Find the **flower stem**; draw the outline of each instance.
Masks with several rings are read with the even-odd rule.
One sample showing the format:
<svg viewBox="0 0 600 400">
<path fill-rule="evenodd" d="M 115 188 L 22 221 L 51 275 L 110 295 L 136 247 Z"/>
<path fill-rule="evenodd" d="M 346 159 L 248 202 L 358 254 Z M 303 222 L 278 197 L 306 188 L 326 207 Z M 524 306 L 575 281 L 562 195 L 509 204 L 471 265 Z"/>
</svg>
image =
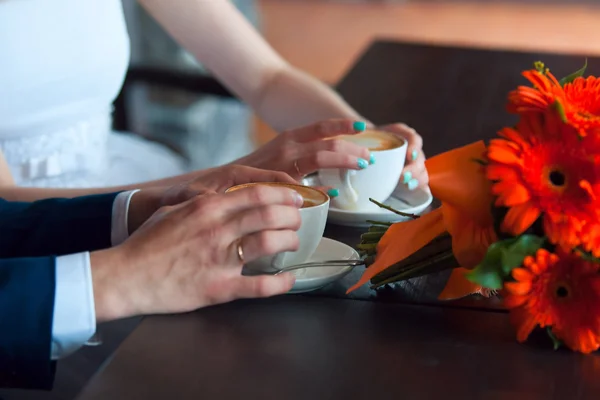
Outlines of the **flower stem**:
<svg viewBox="0 0 600 400">
<path fill-rule="evenodd" d="M 388 210 L 398 215 L 409 218 L 415 219 L 419 218 L 419 216 L 414 214 L 401 212 L 401 211 L 396 210 L 393 208 L 377 201 L 371 198 L 368 200 L 375 204 L 381 208 Z"/>
<path fill-rule="evenodd" d="M 381 239 L 385 232 L 383 231 L 379 231 L 381 232 L 371 232 L 365 233 L 361 235 L 361 241 L 364 243 L 375 243 L 379 241 Z"/>
<path fill-rule="evenodd" d="M 371 224 L 373 225 L 385 227 L 389 227 L 393 225 L 393 223 L 389 222 L 383 222 L 371 220 L 366 220 L 366 222 Z"/>
</svg>

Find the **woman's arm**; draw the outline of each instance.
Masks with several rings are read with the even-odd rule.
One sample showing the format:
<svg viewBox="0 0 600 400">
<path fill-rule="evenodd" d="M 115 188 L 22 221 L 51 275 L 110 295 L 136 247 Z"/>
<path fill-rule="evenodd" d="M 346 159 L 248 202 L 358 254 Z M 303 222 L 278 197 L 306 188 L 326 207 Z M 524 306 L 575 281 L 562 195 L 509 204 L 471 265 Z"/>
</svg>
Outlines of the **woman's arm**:
<svg viewBox="0 0 600 400">
<path fill-rule="evenodd" d="M 229 0 L 210 1 L 194 0 L 138 0 L 170 34 L 231 90 L 252 107 L 273 128 L 280 131 L 305 125 L 321 120 L 332 118 L 348 118 L 364 121 L 340 96 L 323 83 L 291 66 L 280 57 Z"/>
<path fill-rule="evenodd" d="M 198 176 L 198 172 L 181 175 L 164 179 L 128 185 L 99 188 L 65 189 L 53 188 L 38 188 L 20 187 L 16 186 L 4 156 L 0 150 L 0 199 L 4 199 L 8 201 L 31 202 L 43 199 L 52 198 L 70 198 L 89 195 L 111 193 L 129 190 L 153 187 L 165 187 L 188 181 Z"/>
</svg>

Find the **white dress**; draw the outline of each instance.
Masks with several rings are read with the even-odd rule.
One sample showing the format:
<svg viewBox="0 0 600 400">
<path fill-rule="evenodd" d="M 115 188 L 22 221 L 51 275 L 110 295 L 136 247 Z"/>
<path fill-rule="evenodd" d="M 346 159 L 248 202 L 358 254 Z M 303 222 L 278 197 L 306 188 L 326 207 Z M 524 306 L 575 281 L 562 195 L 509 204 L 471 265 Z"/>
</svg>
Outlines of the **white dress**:
<svg viewBox="0 0 600 400">
<path fill-rule="evenodd" d="M 109 186 L 140 182 L 180 174 L 186 170 L 184 160 L 164 147 L 134 136 L 111 132 L 112 103 L 119 92 L 128 66 L 130 52 L 128 36 L 120 0 L 0 0 L 0 146 L 18 185 L 44 187 L 80 187 Z"/>
</svg>

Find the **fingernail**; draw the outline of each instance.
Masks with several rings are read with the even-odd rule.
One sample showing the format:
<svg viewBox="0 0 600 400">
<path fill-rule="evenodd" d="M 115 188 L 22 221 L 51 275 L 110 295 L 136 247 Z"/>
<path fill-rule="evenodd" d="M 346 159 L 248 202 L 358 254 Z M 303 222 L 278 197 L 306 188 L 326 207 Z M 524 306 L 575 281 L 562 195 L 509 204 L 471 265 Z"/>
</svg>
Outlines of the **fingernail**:
<svg viewBox="0 0 600 400">
<path fill-rule="evenodd" d="M 357 132 L 361 132 L 366 130 L 366 123 L 361 121 L 357 121 L 353 123 L 353 129 Z"/>
<path fill-rule="evenodd" d="M 294 200 L 297 207 L 300 208 L 303 206 L 304 202 L 303 196 L 296 192 L 294 192 Z"/>
<path fill-rule="evenodd" d="M 412 173 L 409 171 L 405 171 L 403 177 L 403 183 L 405 184 L 409 183 L 409 182 L 412 178 Z"/>
<path fill-rule="evenodd" d="M 375 156 L 372 152 L 370 155 L 370 158 L 369 163 L 372 164 L 370 165 L 375 164 L 376 158 L 375 160 Z"/>
<path fill-rule="evenodd" d="M 363 169 L 367 168 L 368 164 L 368 163 L 365 159 L 359 158 L 357 163 L 359 168 L 362 169 Z"/>
<path fill-rule="evenodd" d="M 412 150 L 411 157 L 413 162 L 414 161 L 418 158 L 418 151 L 416 150 Z"/>
<path fill-rule="evenodd" d="M 418 186 L 418 180 L 416 179 L 412 179 L 408 182 L 407 186 L 410 191 L 411 191 L 415 190 Z"/>
<path fill-rule="evenodd" d="M 327 194 L 331 197 L 335 197 L 339 196 L 339 190 L 334 188 L 329 190 L 328 189 Z"/>
</svg>

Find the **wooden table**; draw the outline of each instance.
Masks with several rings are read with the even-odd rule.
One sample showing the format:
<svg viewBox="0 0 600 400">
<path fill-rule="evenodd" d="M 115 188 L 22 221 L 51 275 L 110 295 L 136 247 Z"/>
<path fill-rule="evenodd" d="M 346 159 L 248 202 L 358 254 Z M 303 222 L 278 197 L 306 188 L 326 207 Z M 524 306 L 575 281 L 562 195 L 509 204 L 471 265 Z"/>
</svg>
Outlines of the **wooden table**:
<svg viewBox="0 0 600 400">
<path fill-rule="evenodd" d="M 527 346 L 517 344 L 506 313 L 485 309 L 456 308 L 456 303 L 439 303 L 434 300 L 444 280 L 440 276 L 396 286 L 383 292 L 374 292 L 365 287 L 349 299 L 344 297 L 345 288 L 358 279 L 358 272 L 312 295 L 286 296 L 265 300 L 233 303 L 184 315 L 146 318 L 120 348 L 112 360 L 90 383 L 79 396 L 80 400 L 149 398 L 174 399 L 360 399 L 367 398 L 438 399 L 596 399 L 600 397 L 600 355 L 583 356 L 565 351 L 553 352 L 544 334 Z M 340 92 L 364 115 L 377 123 L 404 121 L 418 129 L 425 141 L 425 151 L 431 155 L 477 140 L 493 137 L 498 129 L 515 121 L 504 112 L 506 93 L 524 81 L 519 74 L 538 60 L 544 60 L 558 76 L 579 69 L 585 57 L 540 55 L 380 42 L 370 48 L 339 86 Z M 360 230 L 329 226 L 325 235 L 354 245 L 358 240 Z M 600 74 L 600 59 L 591 59 L 589 72 Z"/>
</svg>

